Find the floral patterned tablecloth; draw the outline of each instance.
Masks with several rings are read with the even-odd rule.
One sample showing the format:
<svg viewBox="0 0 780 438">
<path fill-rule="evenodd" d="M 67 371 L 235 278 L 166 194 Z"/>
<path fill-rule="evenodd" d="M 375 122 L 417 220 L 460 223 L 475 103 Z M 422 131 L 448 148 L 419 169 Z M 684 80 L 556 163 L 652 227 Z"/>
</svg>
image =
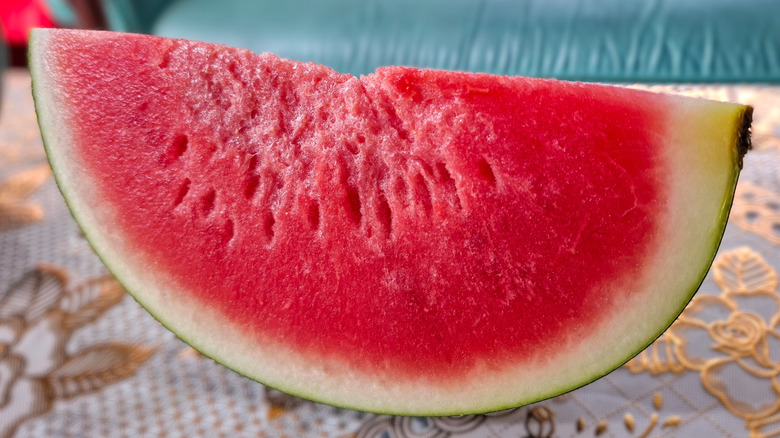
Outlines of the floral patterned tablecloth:
<svg viewBox="0 0 780 438">
<path fill-rule="evenodd" d="M 47 165 L 30 95 L 30 78 L 25 70 L 8 70 L 3 77 L 3 99 L 0 117 L 0 438 L 23 437 L 454 437 L 763 437 L 780 436 L 780 299 L 778 284 L 780 258 L 780 86 L 665 86 L 658 89 L 755 105 L 754 150 L 747 155 L 726 235 L 712 270 L 697 296 L 671 328 L 649 348 L 612 374 L 568 394 L 529 406 L 490 415 L 447 418 L 413 418 L 368 414 L 305 401 L 256 384 L 198 354 L 164 328 L 123 292 L 90 249 L 68 212 Z"/>
</svg>

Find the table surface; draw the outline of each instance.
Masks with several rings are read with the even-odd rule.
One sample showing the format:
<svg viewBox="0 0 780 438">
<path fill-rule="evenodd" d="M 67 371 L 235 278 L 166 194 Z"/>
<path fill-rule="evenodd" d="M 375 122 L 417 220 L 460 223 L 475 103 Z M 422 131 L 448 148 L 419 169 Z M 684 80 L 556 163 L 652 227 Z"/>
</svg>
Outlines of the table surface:
<svg viewBox="0 0 780 438">
<path fill-rule="evenodd" d="M 754 150 L 747 155 L 727 231 L 712 270 L 696 297 L 672 327 L 647 350 L 608 376 L 575 391 L 544 402 L 491 415 L 448 418 L 419 418 L 376 415 L 336 408 L 295 398 L 251 381 L 203 357 L 166 330 L 119 287 L 90 248 L 71 217 L 52 178 L 42 146 L 30 93 L 30 77 L 24 69 L 5 72 L 0 119 L 0 437 L 439 437 L 650 437 L 669 436 L 780 437 L 780 296 L 777 289 L 780 252 L 780 87 L 731 85 L 650 87 L 673 92 L 751 104 L 755 107 Z"/>
</svg>

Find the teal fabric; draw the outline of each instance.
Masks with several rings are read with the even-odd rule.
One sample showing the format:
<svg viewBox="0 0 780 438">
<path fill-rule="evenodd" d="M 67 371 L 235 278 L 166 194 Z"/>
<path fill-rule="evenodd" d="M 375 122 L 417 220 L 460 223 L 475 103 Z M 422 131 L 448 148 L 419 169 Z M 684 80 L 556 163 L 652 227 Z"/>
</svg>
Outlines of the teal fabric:
<svg viewBox="0 0 780 438">
<path fill-rule="evenodd" d="M 106 20 L 110 29 L 116 31 L 142 33 L 150 33 L 153 26 L 155 24 L 163 10 L 171 3 L 171 0 L 102 0 L 102 4 Z M 252 2 L 248 0 L 230 0 L 250 3 Z"/>
<path fill-rule="evenodd" d="M 623 82 L 780 82 L 780 2 L 773 0 L 656 0 L 644 1 L 604 0 L 265 0 L 175 0 L 149 22 L 148 31 L 160 35 L 222 43 L 259 52 L 267 51 L 298 60 L 319 62 L 344 73 L 365 74 L 383 65 L 403 65 L 582 80 Z"/>
<path fill-rule="evenodd" d="M 65 26 L 74 26 L 77 24 L 77 20 L 75 12 L 70 4 L 67 0 L 45 0 L 51 12 L 55 18 L 55 22 Z"/>
</svg>

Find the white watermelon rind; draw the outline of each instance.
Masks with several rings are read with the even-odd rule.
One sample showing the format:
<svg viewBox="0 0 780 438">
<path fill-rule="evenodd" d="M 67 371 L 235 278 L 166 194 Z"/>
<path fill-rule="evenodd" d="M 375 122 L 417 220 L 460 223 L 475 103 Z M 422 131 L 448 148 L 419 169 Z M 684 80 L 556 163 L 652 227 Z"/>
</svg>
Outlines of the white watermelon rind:
<svg viewBox="0 0 780 438">
<path fill-rule="evenodd" d="M 426 381 L 424 377 L 408 382 L 384 381 L 372 375 L 363 375 L 343 364 L 314 363 L 270 340 L 267 345 L 261 345 L 229 326 L 208 308 L 188 301 L 178 294 L 172 280 L 150 271 L 130 248 L 123 248 L 122 238 L 111 227 L 116 212 L 96 198 L 88 175 L 82 172 L 72 149 L 65 104 L 57 93 L 56 80 L 46 62 L 46 41 L 51 31 L 33 31 L 30 41 L 30 69 L 33 79 L 33 93 L 44 143 L 57 183 L 76 221 L 99 257 L 135 299 L 162 323 L 186 342 L 213 359 L 246 376 L 289 393 L 338 406 L 382 413 L 413 415 L 457 415 L 496 411 L 534 402 L 575 389 L 612 371 L 641 351 L 662 333 L 682 311 L 702 282 L 714 258 L 724 232 L 740 168 L 745 140 L 741 138 L 750 109 L 746 106 L 670 96 L 669 130 L 661 134 L 670 141 L 667 150 L 675 187 L 669 209 L 664 249 L 642 273 L 641 290 L 635 290 L 633 302 L 621 303 L 613 316 L 590 334 L 590 342 L 572 338 L 571 347 L 560 348 L 557 357 L 540 358 L 541 366 L 518 364 L 518 368 L 499 372 L 477 370 L 459 382 L 444 386 Z M 669 272 L 677 272 L 681 279 L 673 279 Z M 652 322 L 646 318 L 649 313 L 657 316 Z M 656 305 L 656 310 L 648 311 L 647 305 Z"/>
</svg>

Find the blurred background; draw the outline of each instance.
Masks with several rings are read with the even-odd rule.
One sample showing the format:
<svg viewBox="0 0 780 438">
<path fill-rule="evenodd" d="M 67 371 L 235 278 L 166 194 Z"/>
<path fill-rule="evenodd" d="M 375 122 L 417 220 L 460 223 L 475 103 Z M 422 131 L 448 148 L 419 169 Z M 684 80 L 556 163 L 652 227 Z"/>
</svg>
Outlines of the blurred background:
<svg viewBox="0 0 780 438">
<path fill-rule="evenodd" d="M 146 33 L 212 42 L 247 48 L 257 52 L 269 51 L 291 59 L 323 63 L 343 73 L 365 74 L 382 65 L 408 65 L 507 74 L 618 82 L 774 82 L 780 79 L 780 2 L 772 0 L 653 0 L 628 2 L 620 0 L 342 0 L 317 1 L 289 0 L 62 0 L 3 0 L 0 4 L 4 43 L 10 46 L 10 64 L 24 65 L 27 31 L 34 26 L 89 28 Z"/>
</svg>

